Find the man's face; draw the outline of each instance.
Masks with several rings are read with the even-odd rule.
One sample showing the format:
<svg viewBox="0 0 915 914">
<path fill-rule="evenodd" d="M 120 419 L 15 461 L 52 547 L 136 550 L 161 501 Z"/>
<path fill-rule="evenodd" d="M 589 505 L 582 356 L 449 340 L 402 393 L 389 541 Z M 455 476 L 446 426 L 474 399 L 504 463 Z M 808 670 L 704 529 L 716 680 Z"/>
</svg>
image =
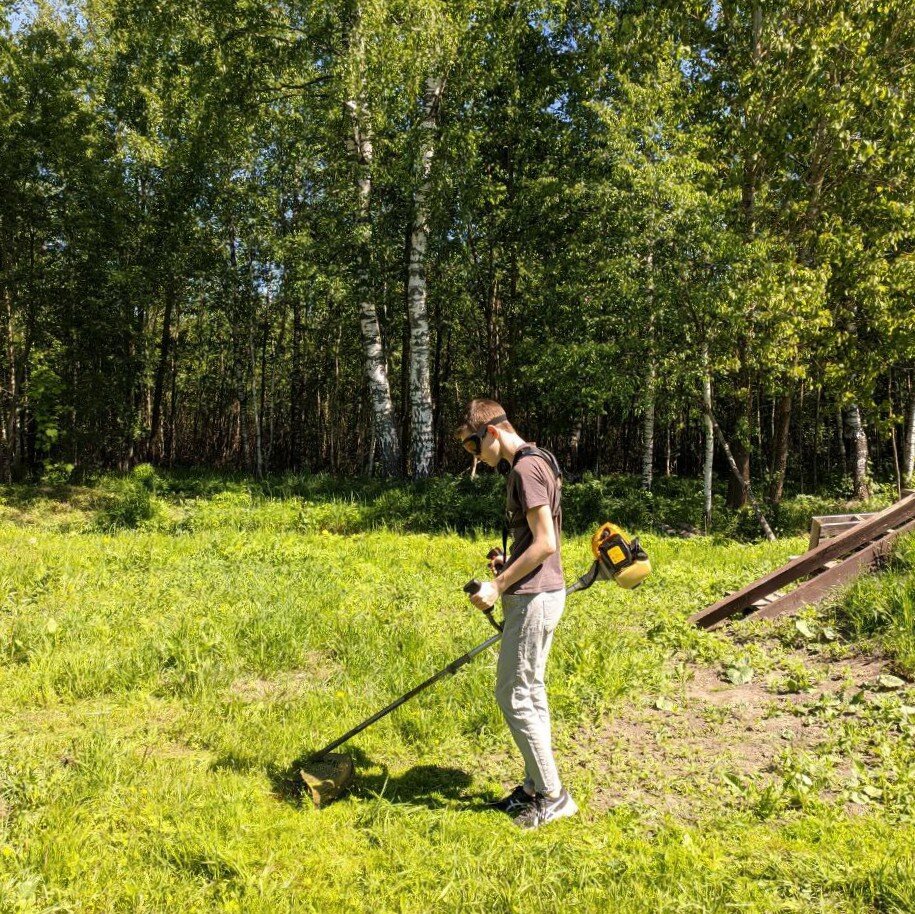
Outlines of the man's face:
<svg viewBox="0 0 915 914">
<path fill-rule="evenodd" d="M 501 459 L 501 449 L 494 425 L 486 425 L 480 427 L 475 435 L 465 440 L 464 445 L 465 450 L 494 469 Z"/>
</svg>

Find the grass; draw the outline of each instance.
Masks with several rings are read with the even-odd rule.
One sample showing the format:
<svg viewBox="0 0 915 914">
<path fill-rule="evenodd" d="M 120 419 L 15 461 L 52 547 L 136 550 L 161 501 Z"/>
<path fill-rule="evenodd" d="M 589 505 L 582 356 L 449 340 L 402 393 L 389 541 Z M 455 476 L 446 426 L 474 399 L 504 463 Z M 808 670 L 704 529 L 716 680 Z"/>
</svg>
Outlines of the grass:
<svg viewBox="0 0 915 914">
<path fill-rule="evenodd" d="M 900 672 L 910 678 L 915 678 L 915 573 L 915 537 L 909 537 L 896 550 L 887 573 L 877 576 L 869 576 L 859 579 L 833 608 L 836 623 L 849 639 L 870 645 L 872 649 L 882 650 L 892 655 Z"/>
<path fill-rule="evenodd" d="M 0 487 L 0 511 L 13 523 L 52 525 L 62 530 L 145 528 L 170 529 L 280 528 L 298 532 L 358 533 L 381 529 L 418 533 L 468 533 L 501 529 L 504 482 L 497 474 L 483 470 L 478 477 L 436 477 L 414 485 L 373 479 L 338 479 L 325 474 L 272 476 L 258 482 L 246 476 L 185 469 L 161 476 L 150 465 L 139 465 L 128 475 L 103 475 L 90 484 L 72 485 L 60 467 L 48 472 L 40 485 Z M 587 474 L 564 485 L 564 529 L 571 533 L 586 533 L 612 516 L 616 523 L 645 531 L 702 527 L 703 500 L 700 481 L 677 477 L 657 478 L 652 494 L 641 491 L 637 477 L 618 475 L 595 478 Z M 880 509 L 896 498 L 893 486 L 879 486 L 870 502 L 849 502 L 833 494 L 795 494 L 767 512 L 774 532 L 787 537 L 807 532 L 811 515 Z M 750 507 L 735 512 L 725 509 L 724 483 L 717 484 L 713 499 L 712 534 L 749 541 L 760 538 L 760 527 Z"/>
<path fill-rule="evenodd" d="M 644 535 L 656 574 L 637 592 L 601 586 L 570 598 L 548 673 L 560 768 L 583 814 L 535 834 L 523 834 L 504 816 L 480 808 L 520 776 L 516 754 L 492 698 L 495 656 L 488 654 L 353 740 L 358 782 L 354 793 L 321 811 L 302 803 L 295 789 L 295 759 L 339 734 L 488 635 L 488 627 L 459 594 L 465 579 L 481 572 L 496 535 L 462 522 L 463 536 L 433 522 L 434 502 L 401 486 L 348 498 L 307 480 L 254 488 L 235 480 L 176 478 L 105 479 L 92 486 L 7 490 L 0 511 L 0 912 L 382 912 L 729 911 L 906 912 L 915 910 L 915 691 L 905 682 L 885 689 L 872 681 L 817 694 L 826 672 L 865 645 L 890 674 L 912 677 L 912 542 L 889 573 L 859 584 L 845 600 L 805 620 L 705 634 L 684 625 L 688 614 L 805 548 L 798 536 L 774 544 Z M 730 753 L 755 735 L 697 742 L 697 733 L 737 733 L 734 714 L 754 695 L 760 703 L 760 726 L 771 702 L 797 735 L 764 766 L 734 768 Z M 587 535 L 575 534 L 563 542 L 568 577 L 588 567 Z M 732 666 L 750 672 L 752 682 L 731 686 L 725 674 Z M 701 702 L 696 684 L 709 680 L 711 694 Z"/>
</svg>

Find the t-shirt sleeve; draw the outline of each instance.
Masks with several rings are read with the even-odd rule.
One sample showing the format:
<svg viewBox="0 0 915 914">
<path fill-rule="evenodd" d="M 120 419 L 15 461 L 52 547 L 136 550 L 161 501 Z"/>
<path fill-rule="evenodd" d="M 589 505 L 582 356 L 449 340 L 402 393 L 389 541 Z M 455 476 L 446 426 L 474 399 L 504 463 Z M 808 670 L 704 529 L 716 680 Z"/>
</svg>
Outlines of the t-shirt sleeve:
<svg viewBox="0 0 915 914">
<path fill-rule="evenodd" d="M 542 460 L 529 458 L 520 462 L 518 467 L 519 497 L 522 512 L 526 515 L 528 511 L 546 505 L 551 507 L 552 501 L 551 485 L 556 483 L 547 476 L 550 471 L 542 465 Z"/>
</svg>

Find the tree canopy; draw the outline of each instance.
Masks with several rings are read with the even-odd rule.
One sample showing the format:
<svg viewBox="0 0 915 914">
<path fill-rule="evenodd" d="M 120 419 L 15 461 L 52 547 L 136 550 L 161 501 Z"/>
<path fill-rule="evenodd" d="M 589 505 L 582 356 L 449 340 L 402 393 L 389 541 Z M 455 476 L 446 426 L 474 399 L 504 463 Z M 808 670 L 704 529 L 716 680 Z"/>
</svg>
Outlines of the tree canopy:
<svg viewBox="0 0 915 914">
<path fill-rule="evenodd" d="M 698 474 L 703 465 L 703 384 L 743 479 L 766 478 L 769 495 L 847 475 L 860 495 L 874 476 L 903 480 L 915 463 L 915 69 L 915 10 L 903 0 L 639 3 L 598 0 L 321 0 L 306 4 L 261 0 L 168 4 L 155 0 L 88 0 L 75 4 L 3 5 L 0 58 L 0 477 L 27 476 L 49 461 L 124 467 L 139 461 L 242 467 L 259 474 L 288 468 L 421 476 L 466 465 L 450 434 L 465 400 L 477 395 L 500 397 L 526 436 L 554 449 L 571 472 L 631 471 Z M 735 478 L 733 505 L 746 494 Z"/>
</svg>

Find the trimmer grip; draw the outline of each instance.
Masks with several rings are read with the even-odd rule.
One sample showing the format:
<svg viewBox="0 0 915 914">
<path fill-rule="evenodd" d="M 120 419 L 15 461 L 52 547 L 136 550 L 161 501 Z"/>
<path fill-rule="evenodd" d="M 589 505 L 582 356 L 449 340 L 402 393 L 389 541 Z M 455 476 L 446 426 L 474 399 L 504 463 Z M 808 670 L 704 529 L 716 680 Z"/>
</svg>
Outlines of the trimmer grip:
<svg viewBox="0 0 915 914">
<path fill-rule="evenodd" d="M 472 579 L 463 586 L 463 591 L 469 595 L 473 595 L 479 592 L 482 586 L 482 582 L 476 579 Z M 501 624 L 496 621 L 493 615 L 493 609 L 492 607 L 483 611 L 488 621 L 497 631 L 502 632 L 503 628 Z"/>
</svg>

